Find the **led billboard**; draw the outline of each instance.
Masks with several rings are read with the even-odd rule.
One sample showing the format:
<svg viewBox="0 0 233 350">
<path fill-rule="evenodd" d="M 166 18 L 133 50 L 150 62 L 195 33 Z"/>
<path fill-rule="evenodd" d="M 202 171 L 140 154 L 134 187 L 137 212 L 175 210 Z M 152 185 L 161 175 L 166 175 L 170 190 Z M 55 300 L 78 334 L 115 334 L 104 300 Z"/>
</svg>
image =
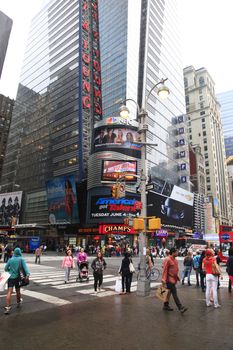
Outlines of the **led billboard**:
<svg viewBox="0 0 233 350">
<path fill-rule="evenodd" d="M 107 160 L 103 160 L 102 163 L 102 181 L 112 181 L 114 182 L 122 176 L 127 173 L 128 174 L 136 175 L 137 173 L 137 162 L 135 161 L 131 161 Z M 134 182 L 138 179 L 134 176 L 127 175 L 127 177 L 125 177 L 125 181 L 130 182 Z"/>
</svg>

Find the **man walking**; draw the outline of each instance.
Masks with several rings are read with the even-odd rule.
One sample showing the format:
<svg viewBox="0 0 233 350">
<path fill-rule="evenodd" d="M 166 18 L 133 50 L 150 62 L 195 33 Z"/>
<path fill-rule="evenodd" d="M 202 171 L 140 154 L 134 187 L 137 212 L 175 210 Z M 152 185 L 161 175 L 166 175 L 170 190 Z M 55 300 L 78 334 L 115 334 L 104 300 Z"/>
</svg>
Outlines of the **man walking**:
<svg viewBox="0 0 233 350">
<path fill-rule="evenodd" d="M 37 261 L 39 265 L 40 263 L 40 258 L 42 254 L 42 251 L 43 247 L 41 246 L 42 247 L 38 247 L 35 251 L 35 264 L 37 264 Z"/>
<path fill-rule="evenodd" d="M 200 267 L 200 260 L 201 256 L 200 255 L 200 251 L 196 251 L 196 254 L 193 259 L 193 267 L 195 271 L 196 279 L 196 287 L 199 287 L 200 283 L 199 283 Z"/>
<path fill-rule="evenodd" d="M 182 305 L 177 295 L 177 291 L 176 287 L 177 281 L 180 281 L 178 263 L 176 259 L 178 253 L 177 249 L 173 247 L 174 248 L 171 248 L 169 253 L 170 255 L 165 260 L 163 265 L 162 282 L 170 291 L 179 310 L 182 314 L 186 311 L 187 311 L 187 308 Z M 169 300 L 170 296 L 169 294 L 168 300 L 164 303 L 163 310 L 169 311 L 173 311 L 173 310 L 169 305 Z"/>
</svg>

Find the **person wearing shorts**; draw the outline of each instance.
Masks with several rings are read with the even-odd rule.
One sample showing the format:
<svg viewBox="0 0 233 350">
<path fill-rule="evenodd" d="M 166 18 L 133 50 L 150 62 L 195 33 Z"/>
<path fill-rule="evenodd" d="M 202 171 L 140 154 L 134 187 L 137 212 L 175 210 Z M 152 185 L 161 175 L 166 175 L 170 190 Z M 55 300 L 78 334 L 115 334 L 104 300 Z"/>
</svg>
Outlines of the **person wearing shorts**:
<svg viewBox="0 0 233 350">
<path fill-rule="evenodd" d="M 14 287 L 16 291 L 17 307 L 19 307 L 22 303 L 22 301 L 20 289 L 20 283 L 19 268 L 21 263 L 21 267 L 24 272 L 25 276 L 29 276 L 30 274 L 27 265 L 25 261 L 22 257 L 22 253 L 20 248 L 15 248 L 14 253 L 12 258 L 10 258 L 5 266 L 5 271 L 10 273 L 11 275 L 9 279 L 8 280 L 8 289 L 6 299 L 6 304 L 4 312 L 5 314 L 9 314 L 11 309 L 11 298 L 13 291 Z"/>
</svg>

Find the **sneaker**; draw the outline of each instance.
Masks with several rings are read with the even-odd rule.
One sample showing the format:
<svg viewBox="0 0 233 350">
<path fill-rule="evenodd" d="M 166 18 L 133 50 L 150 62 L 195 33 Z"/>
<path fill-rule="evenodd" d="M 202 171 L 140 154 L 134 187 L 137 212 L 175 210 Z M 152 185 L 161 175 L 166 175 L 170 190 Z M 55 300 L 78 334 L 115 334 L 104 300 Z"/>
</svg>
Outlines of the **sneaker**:
<svg viewBox="0 0 233 350">
<path fill-rule="evenodd" d="M 173 311 L 173 307 L 172 309 L 168 304 L 167 306 L 163 306 L 163 310 L 168 311 Z"/>
<path fill-rule="evenodd" d="M 215 308 L 218 309 L 216 308 L 221 308 L 221 305 L 217 304 L 218 305 L 214 305 L 214 309 Z"/>
<path fill-rule="evenodd" d="M 18 308 L 22 305 L 23 301 L 22 297 L 21 299 L 20 297 L 20 301 L 17 301 L 17 306 Z"/>
<path fill-rule="evenodd" d="M 95 296 L 98 292 L 96 291 L 94 291 Z"/>
<path fill-rule="evenodd" d="M 211 307 L 213 305 L 211 303 L 207 303 L 206 305 L 207 307 Z"/>
<path fill-rule="evenodd" d="M 187 311 L 189 309 L 186 307 L 182 306 L 179 311 L 183 314 L 183 313 Z"/>
<path fill-rule="evenodd" d="M 4 314 L 9 314 L 11 309 L 11 306 L 8 306 L 4 307 Z"/>
</svg>

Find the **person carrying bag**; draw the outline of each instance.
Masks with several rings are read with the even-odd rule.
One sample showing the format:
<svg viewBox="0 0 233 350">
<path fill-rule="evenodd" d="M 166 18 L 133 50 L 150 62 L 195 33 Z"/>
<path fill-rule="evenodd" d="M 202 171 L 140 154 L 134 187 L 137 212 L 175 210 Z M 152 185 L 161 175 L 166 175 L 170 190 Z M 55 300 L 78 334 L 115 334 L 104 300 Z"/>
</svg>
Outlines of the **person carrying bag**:
<svg viewBox="0 0 233 350">
<path fill-rule="evenodd" d="M 5 266 L 5 271 L 10 273 L 10 276 L 8 280 L 8 289 L 6 299 L 6 304 L 4 313 L 9 315 L 11 308 L 11 298 L 13 291 L 14 286 L 16 291 L 17 307 L 18 307 L 22 304 L 22 300 L 20 290 L 21 285 L 22 287 L 21 280 L 20 272 L 22 269 L 24 278 L 29 279 L 30 274 L 27 265 L 25 261 L 22 257 L 22 253 L 20 248 L 15 248 L 12 258 L 8 260 L 7 264 Z"/>
</svg>

